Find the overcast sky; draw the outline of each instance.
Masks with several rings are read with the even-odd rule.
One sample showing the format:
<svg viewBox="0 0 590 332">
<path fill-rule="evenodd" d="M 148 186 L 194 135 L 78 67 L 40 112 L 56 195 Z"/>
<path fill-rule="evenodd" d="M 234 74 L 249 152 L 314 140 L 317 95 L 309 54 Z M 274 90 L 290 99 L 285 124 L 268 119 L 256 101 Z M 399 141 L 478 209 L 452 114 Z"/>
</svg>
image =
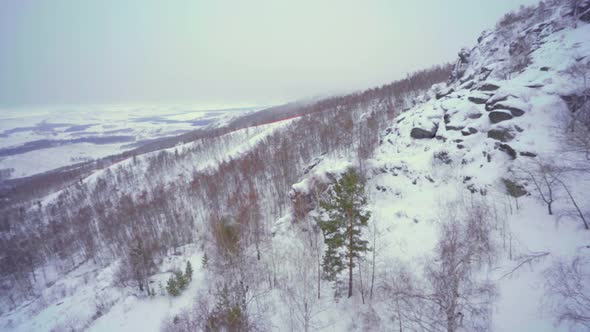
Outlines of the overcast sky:
<svg viewBox="0 0 590 332">
<path fill-rule="evenodd" d="M 482 29 L 491 28 L 502 14 L 523 4 L 536 4 L 537 0 L 431 0 L 413 1 L 381 0 L 298 0 L 294 1 L 266 0 L 229 1 L 225 0 L 153 0 L 98 0 L 94 1 L 62 0 L 1 0 L 0 5 L 0 106 L 52 105 L 141 102 L 146 103 L 191 102 L 199 104 L 265 105 L 312 96 L 365 88 L 395 80 L 414 70 L 454 59 L 461 46 L 473 46 Z"/>
</svg>

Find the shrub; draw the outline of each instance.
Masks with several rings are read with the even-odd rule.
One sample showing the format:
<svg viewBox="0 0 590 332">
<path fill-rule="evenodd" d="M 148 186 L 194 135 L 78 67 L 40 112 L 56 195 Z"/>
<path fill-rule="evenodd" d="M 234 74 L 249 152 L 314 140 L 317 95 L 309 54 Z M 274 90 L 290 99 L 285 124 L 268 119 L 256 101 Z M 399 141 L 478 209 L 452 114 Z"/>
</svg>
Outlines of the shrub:
<svg viewBox="0 0 590 332">
<path fill-rule="evenodd" d="M 168 281 L 167 284 L 166 289 L 169 295 L 174 296 L 176 296 L 180 295 L 180 291 L 176 278 L 176 274 L 172 276 L 171 276 Z"/>
<path fill-rule="evenodd" d="M 447 151 L 441 151 L 434 153 L 433 156 L 435 163 L 440 164 L 450 164 L 452 161 Z"/>
<path fill-rule="evenodd" d="M 188 285 L 192 279 L 193 272 L 192 265 L 188 261 L 185 269 L 185 273 L 179 271 L 175 271 L 169 279 L 167 283 L 166 289 L 170 296 L 177 296 L 181 294 L 183 290 L 187 288 Z"/>
</svg>

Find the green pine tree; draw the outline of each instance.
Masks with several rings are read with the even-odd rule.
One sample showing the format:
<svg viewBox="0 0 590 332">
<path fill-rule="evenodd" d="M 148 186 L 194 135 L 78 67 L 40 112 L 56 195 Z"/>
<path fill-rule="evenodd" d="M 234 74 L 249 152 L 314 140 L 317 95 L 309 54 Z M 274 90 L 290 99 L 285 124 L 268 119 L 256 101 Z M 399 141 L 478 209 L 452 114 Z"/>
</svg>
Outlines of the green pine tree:
<svg viewBox="0 0 590 332">
<path fill-rule="evenodd" d="M 356 261 L 368 250 L 368 242 L 362 238 L 362 231 L 367 225 L 371 213 L 366 210 L 367 202 L 364 191 L 364 184 L 360 181 L 359 174 L 351 168 L 328 190 L 327 197 L 319 202 L 323 217 L 315 218 L 322 230 L 327 248 L 324 255 L 323 264 L 324 275 L 328 280 L 337 282 L 338 275 L 347 268 L 349 273 L 348 284 L 348 297 L 352 297 L 353 289 L 353 270 L 356 265 Z"/>
<path fill-rule="evenodd" d="M 180 290 L 175 276 L 174 275 L 170 277 L 167 283 L 166 289 L 168 293 L 172 296 L 177 296 L 180 294 Z"/>
<path fill-rule="evenodd" d="M 239 285 L 235 285 L 230 289 L 226 284 L 217 294 L 217 302 L 213 310 L 207 320 L 207 330 L 216 331 L 249 331 L 247 312 L 246 297 L 247 288 L 240 281 Z"/>
<path fill-rule="evenodd" d="M 187 261 L 185 271 L 185 278 L 187 281 L 187 283 L 191 281 L 192 281 L 193 271 L 192 266 L 190 262 L 191 261 Z"/>
<path fill-rule="evenodd" d="M 176 271 L 175 274 L 176 283 L 179 291 L 181 292 L 185 289 L 188 284 L 188 280 L 186 279 L 184 274 L 180 271 Z"/>
</svg>

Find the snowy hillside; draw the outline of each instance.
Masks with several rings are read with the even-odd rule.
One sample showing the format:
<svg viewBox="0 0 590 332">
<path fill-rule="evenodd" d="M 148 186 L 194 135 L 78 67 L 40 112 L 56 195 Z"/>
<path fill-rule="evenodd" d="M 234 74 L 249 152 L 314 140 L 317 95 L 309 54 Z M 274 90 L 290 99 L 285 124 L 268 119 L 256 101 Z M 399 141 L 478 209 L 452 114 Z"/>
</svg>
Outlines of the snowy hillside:
<svg viewBox="0 0 590 332">
<path fill-rule="evenodd" d="M 566 307 L 588 313 L 588 304 L 572 304 L 575 298 L 560 297 L 547 290 L 548 285 L 563 281 L 547 280 L 555 271 L 555 266 L 565 266 L 578 256 L 586 264 L 578 267 L 582 282 L 568 281 L 582 293 L 588 291 L 588 232 L 584 222 L 588 220 L 590 177 L 588 172 L 587 147 L 567 133 L 572 118 L 569 100 L 588 93 L 588 56 L 590 52 L 590 25 L 581 22 L 575 29 L 561 16 L 569 11 L 564 6 L 550 9 L 541 7 L 521 13 L 524 18 L 510 25 L 483 33 L 474 49 L 462 50 L 450 83 L 433 87 L 438 96 L 399 115 L 381 138 L 381 145 L 369 162 L 371 170 L 368 181 L 374 225 L 371 231 L 379 233 L 374 246 L 382 249 L 378 262 L 386 272 L 383 278 L 395 283 L 403 283 L 394 276 L 405 268 L 419 275 L 437 244 L 437 228 L 449 218 L 458 218 L 472 207 L 482 209 L 491 216 L 497 256 L 478 272 L 480 278 L 495 285 L 494 301 L 490 307 L 492 322 L 487 328 L 497 331 L 528 331 L 585 330 L 589 325 L 574 324 L 566 318 L 561 325 L 555 325 L 557 314 Z M 398 329 L 395 320 L 411 329 L 428 330 L 423 322 L 409 314 L 391 313 L 392 295 L 387 293 L 374 299 L 373 308 L 381 319 L 376 330 Z M 342 171 L 341 160 L 325 160 L 315 176 L 322 178 L 326 172 L 337 174 Z M 310 178 L 293 188 L 297 191 L 309 192 Z M 356 319 L 353 315 L 349 321 L 334 330 L 353 329 Z M 554 200 L 550 216 L 543 199 Z M 464 312 L 465 330 L 478 330 L 483 327 L 469 326 Z M 510 184 L 524 191 L 514 194 Z M 394 317 L 391 326 L 384 318 Z M 516 53 L 515 48 L 527 54 Z"/>
<path fill-rule="evenodd" d="M 298 116 L 205 138 L 121 161 L 43 199 L 6 209 L 0 225 L 3 267 L 1 273 L 0 330 L 13 331 L 443 331 L 587 331 L 590 327 L 590 243 L 589 239 L 590 203 L 587 194 L 590 184 L 590 1 L 548 1 L 505 16 L 494 29 L 483 32 L 474 47 L 461 50 L 447 82 L 440 80 L 444 67 L 424 71 L 386 86 L 314 103 L 292 112 Z M 330 224 L 346 218 L 342 242 Z M 354 189 L 361 196 L 346 202 L 347 197 Z"/>
</svg>

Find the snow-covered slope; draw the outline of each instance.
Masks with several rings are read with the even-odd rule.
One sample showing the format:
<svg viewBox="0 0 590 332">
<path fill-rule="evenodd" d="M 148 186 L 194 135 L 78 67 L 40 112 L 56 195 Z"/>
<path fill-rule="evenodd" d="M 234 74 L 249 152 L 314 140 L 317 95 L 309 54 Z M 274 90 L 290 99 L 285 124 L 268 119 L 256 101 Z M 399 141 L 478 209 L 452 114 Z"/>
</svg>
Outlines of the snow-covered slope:
<svg viewBox="0 0 590 332">
<path fill-rule="evenodd" d="M 472 321 L 483 313 L 464 312 L 457 331 L 569 331 L 584 331 L 583 325 L 557 324 L 559 306 L 566 303 L 547 291 L 548 274 L 557 262 L 567 262 L 590 253 L 588 234 L 571 201 L 588 220 L 590 179 L 585 152 L 573 147 L 566 129 L 571 120 L 571 99 L 585 93 L 586 64 L 590 55 L 590 24 L 581 20 L 574 21 L 564 0 L 528 9 L 499 23 L 495 29 L 482 33 L 475 48 L 461 50 L 450 81 L 397 101 L 403 108 L 379 135 L 379 144 L 369 158 L 359 157 L 359 142 L 350 140 L 349 147 L 328 151 L 315 147 L 300 152 L 296 141 L 279 141 L 282 133 L 287 138 L 299 137 L 303 146 L 316 132 L 304 129 L 319 121 L 327 130 L 345 123 L 315 115 L 237 131 L 209 141 L 194 142 L 121 162 L 82 181 L 80 186 L 89 189 L 85 199 L 115 204 L 110 197 L 132 196 L 140 202 L 155 202 L 161 194 L 179 194 L 166 208 L 186 208 L 182 216 L 191 229 L 195 243 L 181 247 L 177 255 L 169 250 L 148 280 L 158 292 L 149 298 L 134 287 L 118 284 L 116 274 L 122 260 L 103 264 L 75 256 L 69 259 L 82 264 L 69 272 L 45 270 L 51 280 L 39 295 L 0 315 L 0 329 L 10 331 L 90 330 L 95 331 L 184 331 L 182 323 L 203 324 L 219 301 L 219 290 L 237 279 L 247 294 L 243 309 L 249 314 L 252 330 L 289 331 L 423 331 L 422 317 L 409 315 L 407 310 L 420 301 L 403 303 L 404 286 L 428 287 L 424 271 L 438 263 L 436 253 L 443 223 L 469 217 L 467 209 L 479 206 L 480 217 L 490 221 L 493 252 L 487 264 L 473 272 L 474 281 L 486 281 L 494 288 L 488 321 Z M 375 252 L 374 261 L 369 253 L 355 274 L 355 297 L 335 299 L 333 284 L 318 278 L 323 242 L 314 218 L 319 215 L 317 199 L 349 167 L 363 168 L 371 218 L 365 234 Z M 251 194 L 256 187 L 264 228 L 262 242 L 241 248 L 239 259 L 225 266 L 219 262 L 202 264 L 204 255 L 215 253 L 215 239 L 207 229 L 208 214 L 232 212 L 232 205 L 249 207 L 237 193 Z M 170 297 L 157 286 L 182 266 L 190 260 L 195 268 L 192 284 L 180 297 Z M 384 109 L 382 99 L 350 112 L 352 127 Z M 193 185 L 216 189 L 202 192 L 232 191 L 215 202 L 226 205 L 205 204 L 202 198 L 188 195 Z M 278 181 L 288 181 L 293 205 L 285 210 L 277 201 Z M 552 182 L 552 215 L 539 193 L 544 178 Z M 298 170 L 295 182 L 285 169 L 301 165 L 303 159 L 312 163 Z M 46 197 L 39 206 L 51 206 L 58 196 Z M 356 132 L 340 137 L 339 146 L 348 138 L 362 136 Z M 278 163 L 271 169 L 262 167 L 271 161 Z M 234 174 L 235 169 L 246 169 L 252 172 Z M 255 149 L 272 149 L 266 155 Z M 432 332 L 445 329 L 430 325 Z M 122 177 L 126 186 L 116 186 Z M 590 286 L 583 280 L 579 289 Z M 474 302 L 484 299 L 475 295 Z"/>
<path fill-rule="evenodd" d="M 410 266 L 410 270 L 421 271 L 424 258 L 429 256 L 437 242 L 437 226 L 448 213 L 449 209 L 466 207 L 456 202 L 484 202 L 493 212 L 498 227 L 499 257 L 485 272 L 485 278 L 496 284 L 498 296 L 494 304 L 492 331 L 550 331 L 585 330 L 582 326 L 555 325 L 554 299 L 545 292 L 547 270 L 556 262 L 590 254 L 588 233 L 579 217 L 572 213 L 573 206 L 564 189 L 553 186 L 555 198 L 552 216 L 548 214 L 530 175 L 542 164 L 571 170 L 559 173 L 588 219 L 590 203 L 586 196 L 590 185 L 590 173 L 576 170 L 585 157 L 583 153 L 573 152 L 564 132 L 571 113 L 566 102 L 567 96 L 584 93 L 584 78 L 572 68 L 586 63 L 590 52 L 590 24 L 579 23 L 574 29 L 564 17 L 569 12 L 566 7 L 557 6 L 548 10 L 550 14 L 535 14 L 511 25 L 483 33 L 474 49 L 462 50 L 450 84 L 433 87 L 438 96 L 399 115 L 382 136 L 381 145 L 370 162 L 369 189 L 374 223 L 380 234 L 378 246 L 384 246 L 380 260 L 382 265 L 399 264 Z M 296 192 L 307 194 L 315 181 L 324 181 L 326 174 L 337 174 L 343 171 L 343 160 L 324 160 L 312 175 L 293 187 Z M 509 195 L 505 180 L 520 182 L 529 194 L 516 200 Z M 372 303 L 381 318 L 392 314 L 386 299 Z M 354 329 L 356 315 L 347 313 L 349 320 L 337 329 Z M 377 330 L 392 330 L 399 327 L 382 321 Z M 527 58 L 521 68 L 517 62 L 521 56 Z M 519 47 L 527 54 L 516 54 Z"/>
<path fill-rule="evenodd" d="M 503 42 L 498 34 L 485 34 L 479 45 L 470 52 L 469 63 L 463 79 L 449 86 L 456 91 L 406 112 L 383 138 L 385 142 L 375 155 L 375 164 L 385 172 L 374 177 L 370 183 L 380 186 L 382 192 L 375 190 L 374 210 L 390 217 L 380 219 L 383 228 L 391 227 L 390 236 L 393 243 L 403 243 L 391 253 L 411 260 L 420 255 L 435 243 L 423 226 L 437 220 L 442 206 L 457 199 L 482 199 L 497 207 L 510 233 L 509 247 L 492 269 L 489 276 L 497 282 L 499 295 L 494 316 L 495 331 L 545 331 L 568 330 L 564 325 L 560 328 L 553 325 L 553 317 L 538 306 L 543 302 L 543 272 L 554 259 L 587 251 L 588 235 L 578 218 L 565 215 L 571 204 L 561 190 L 556 216 L 548 216 L 543 202 L 536 197 L 535 188 L 529 179 L 527 189 L 532 195 L 520 199 L 518 210 L 512 201 L 502 180 L 523 176 L 521 169 L 533 170 L 538 160 L 561 159 L 564 166 L 568 159 L 579 160 L 579 156 L 566 156 L 562 125 L 570 111 L 561 96 L 577 93 L 581 82 L 567 72 L 581 55 L 590 55 L 590 24 L 573 29 L 568 27 L 556 32 L 550 23 L 541 30 L 542 23 L 529 30 L 539 47 L 531 52 L 531 63 L 521 72 L 506 80 L 498 79 L 506 69 L 501 64 L 511 58 L 500 56 Z M 590 177 L 587 172 L 570 174 L 571 191 L 588 212 L 590 202 L 585 198 L 590 187 Z M 528 254 L 550 252 L 550 257 L 520 269 L 510 276 L 504 276 L 519 264 Z M 433 138 L 416 139 L 411 136 L 414 128 L 431 129 L 433 125 L 438 128 Z M 485 72 L 482 68 L 494 69 L 486 80 L 470 79 L 471 73 Z M 507 113 L 506 120 L 494 124 L 495 112 Z M 500 48 L 494 55 L 485 52 L 495 48 Z M 409 218 L 397 218 L 400 213 Z M 530 30 L 540 30 L 538 35 Z"/>
</svg>

